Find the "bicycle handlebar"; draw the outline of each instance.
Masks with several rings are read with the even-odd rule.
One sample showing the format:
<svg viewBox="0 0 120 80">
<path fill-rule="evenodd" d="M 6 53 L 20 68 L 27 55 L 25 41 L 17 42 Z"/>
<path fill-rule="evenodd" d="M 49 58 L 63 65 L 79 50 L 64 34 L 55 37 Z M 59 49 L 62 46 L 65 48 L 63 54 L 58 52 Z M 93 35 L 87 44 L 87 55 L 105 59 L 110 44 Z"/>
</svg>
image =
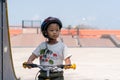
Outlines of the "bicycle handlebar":
<svg viewBox="0 0 120 80">
<path fill-rule="evenodd" d="M 65 65 L 61 65 L 51 66 L 44 65 L 46 66 L 42 65 L 32 64 L 27 64 L 27 62 L 24 62 L 23 65 L 24 68 L 28 68 L 31 67 L 32 68 L 39 67 L 43 66 L 41 67 L 58 67 L 64 69 L 76 69 L 76 64 Z"/>
<path fill-rule="evenodd" d="M 33 68 L 37 67 L 47 72 L 47 77 L 49 77 L 50 71 L 54 70 L 58 68 L 67 69 L 71 69 L 69 68 L 73 69 L 76 69 L 76 65 L 75 64 L 69 65 L 59 65 L 53 66 L 41 65 L 33 64 L 29 64 L 26 62 L 24 62 L 23 65 L 24 68 Z"/>
</svg>

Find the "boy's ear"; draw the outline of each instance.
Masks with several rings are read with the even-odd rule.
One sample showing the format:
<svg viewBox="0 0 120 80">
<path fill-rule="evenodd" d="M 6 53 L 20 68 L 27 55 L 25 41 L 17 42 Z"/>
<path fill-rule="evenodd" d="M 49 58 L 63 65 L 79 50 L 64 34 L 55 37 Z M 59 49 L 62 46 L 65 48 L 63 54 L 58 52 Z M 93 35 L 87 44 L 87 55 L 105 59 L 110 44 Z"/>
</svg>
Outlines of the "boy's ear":
<svg viewBox="0 0 120 80">
<path fill-rule="evenodd" d="M 44 37 L 48 38 L 48 34 L 45 30 L 43 33 Z"/>
</svg>

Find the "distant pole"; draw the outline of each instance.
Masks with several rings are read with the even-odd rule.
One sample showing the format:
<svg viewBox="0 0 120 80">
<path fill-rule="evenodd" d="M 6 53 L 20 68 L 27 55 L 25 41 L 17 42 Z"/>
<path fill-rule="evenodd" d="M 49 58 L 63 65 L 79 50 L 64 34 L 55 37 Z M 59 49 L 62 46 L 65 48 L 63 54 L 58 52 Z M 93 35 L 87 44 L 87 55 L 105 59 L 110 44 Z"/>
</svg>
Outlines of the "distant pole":
<svg viewBox="0 0 120 80">
<path fill-rule="evenodd" d="M 24 28 L 24 20 L 22 20 L 22 28 Z"/>
<path fill-rule="evenodd" d="M 77 28 L 77 36 L 79 36 L 79 25 Z"/>
</svg>

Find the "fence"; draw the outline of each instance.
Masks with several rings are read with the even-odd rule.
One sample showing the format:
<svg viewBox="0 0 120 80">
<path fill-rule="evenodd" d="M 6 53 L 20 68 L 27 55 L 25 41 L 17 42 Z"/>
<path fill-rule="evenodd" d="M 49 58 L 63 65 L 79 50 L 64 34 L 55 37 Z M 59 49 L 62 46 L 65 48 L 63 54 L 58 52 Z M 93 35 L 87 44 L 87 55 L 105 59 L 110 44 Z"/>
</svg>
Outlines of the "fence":
<svg viewBox="0 0 120 80">
<path fill-rule="evenodd" d="M 37 33 L 39 33 L 39 29 L 41 26 L 41 21 L 39 20 L 22 20 L 22 28 L 37 28 Z"/>
</svg>

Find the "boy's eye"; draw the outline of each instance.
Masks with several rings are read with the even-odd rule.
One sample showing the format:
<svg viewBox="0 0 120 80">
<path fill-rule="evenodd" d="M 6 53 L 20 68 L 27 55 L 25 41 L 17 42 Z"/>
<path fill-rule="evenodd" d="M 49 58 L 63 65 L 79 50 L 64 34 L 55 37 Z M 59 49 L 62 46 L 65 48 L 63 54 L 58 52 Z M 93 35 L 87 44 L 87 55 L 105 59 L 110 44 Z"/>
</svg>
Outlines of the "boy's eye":
<svg viewBox="0 0 120 80">
<path fill-rule="evenodd" d="M 49 30 L 52 31 L 60 31 L 58 30 Z"/>
<path fill-rule="evenodd" d="M 55 30 L 51 30 L 49 31 L 53 31 Z"/>
</svg>

